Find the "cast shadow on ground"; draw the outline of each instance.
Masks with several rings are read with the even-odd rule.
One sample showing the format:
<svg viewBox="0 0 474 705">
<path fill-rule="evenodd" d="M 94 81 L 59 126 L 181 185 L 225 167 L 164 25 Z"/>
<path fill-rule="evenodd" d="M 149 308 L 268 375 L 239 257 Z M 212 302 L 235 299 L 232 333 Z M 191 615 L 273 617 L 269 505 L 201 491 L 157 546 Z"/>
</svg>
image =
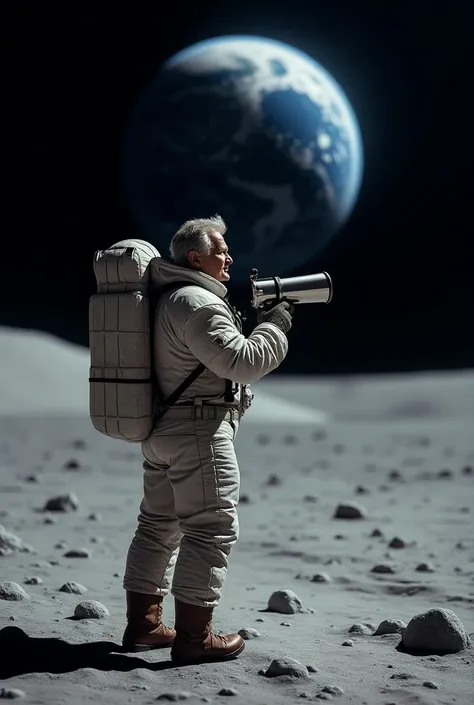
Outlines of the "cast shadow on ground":
<svg viewBox="0 0 474 705">
<path fill-rule="evenodd" d="M 24 674 L 45 672 L 58 674 L 69 672 L 83 668 L 92 668 L 103 671 L 113 671 L 128 672 L 138 668 L 159 671 L 178 667 L 169 660 L 150 663 L 134 655 L 128 655 L 123 652 L 122 646 L 113 642 L 103 641 L 90 642 L 81 644 L 73 644 L 58 638 L 42 638 L 30 637 L 21 628 L 8 626 L 0 630 L 0 679 L 5 679 Z"/>
</svg>

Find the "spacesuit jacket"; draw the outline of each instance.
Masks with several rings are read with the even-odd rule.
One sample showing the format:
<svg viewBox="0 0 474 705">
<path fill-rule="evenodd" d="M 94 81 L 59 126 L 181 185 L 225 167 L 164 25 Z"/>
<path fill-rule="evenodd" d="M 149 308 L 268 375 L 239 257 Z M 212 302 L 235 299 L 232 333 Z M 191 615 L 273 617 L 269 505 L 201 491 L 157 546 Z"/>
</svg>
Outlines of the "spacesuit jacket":
<svg viewBox="0 0 474 705">
<path fill-rule="evenodd" d="M 239 385 L 248 385 L 260 379 L 280 365 L 288 352 L 288 342 L 285 334 L 275 325 L 267 322 L 257 325 L 249 336 L 245 337 L 239 329 L 232 309 L 225 300 L 227 289 L 224 284 L 202 272 L 174 264 L 162 258 L 156 258 L 150 263 L 152 285 L 158 294 L 160 287 L 168 287 L 158 299 L 155 307 L 153 332 L 154 367 L 162 397 L 167 398 L 196 367 L 199 361 L 207 368 L 183 393 L 177 402 L 194 401 L 197 397 L 208 403 L 223 404 L 227 379 Z M 240 388 L 233 403 L 238 404 Z"/>
</svg>

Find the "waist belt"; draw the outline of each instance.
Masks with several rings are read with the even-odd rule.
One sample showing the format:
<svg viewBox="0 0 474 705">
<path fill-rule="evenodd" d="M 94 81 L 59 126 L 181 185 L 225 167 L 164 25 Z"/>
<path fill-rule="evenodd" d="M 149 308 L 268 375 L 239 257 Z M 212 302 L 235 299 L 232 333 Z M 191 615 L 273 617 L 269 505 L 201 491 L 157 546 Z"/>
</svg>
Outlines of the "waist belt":
<svg viewBox="0 0 474 705">
<path fill-rule="evenodd" d="M 229 407 L 214 405 L 199 405 L 182 403 L 169 408 L 166 413 L 165 418 L 174 418 L 195 420 L 198 419 L 213 420 L 217 419 L 224 420 L 230 420 L 239 419 L 241 415 L 239 407 Z"/>
</svg>

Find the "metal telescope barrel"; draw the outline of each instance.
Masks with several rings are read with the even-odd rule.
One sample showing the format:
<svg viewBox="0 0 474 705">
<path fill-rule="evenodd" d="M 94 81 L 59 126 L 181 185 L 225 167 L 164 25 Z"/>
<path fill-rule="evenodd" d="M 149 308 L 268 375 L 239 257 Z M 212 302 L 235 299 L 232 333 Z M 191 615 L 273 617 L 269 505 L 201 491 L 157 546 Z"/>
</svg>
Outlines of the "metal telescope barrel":
<svg viewBox="0 0 474 705">
<path fill-rule="evenodd" d="M 258 271 L 253 269 L 250 276 L 252 288 L 252 299 L 251 303 L 254 308 L 260 308 L 269 302 L 279 303 L 283 299 L 295 304 L 314 303 L 330 303 L 333 293 L 333 287 L 331 279 L 328 273 L 324 272 L 296 277 L 281 278 L 276 276 L 258 279 Z"/>
</svg>

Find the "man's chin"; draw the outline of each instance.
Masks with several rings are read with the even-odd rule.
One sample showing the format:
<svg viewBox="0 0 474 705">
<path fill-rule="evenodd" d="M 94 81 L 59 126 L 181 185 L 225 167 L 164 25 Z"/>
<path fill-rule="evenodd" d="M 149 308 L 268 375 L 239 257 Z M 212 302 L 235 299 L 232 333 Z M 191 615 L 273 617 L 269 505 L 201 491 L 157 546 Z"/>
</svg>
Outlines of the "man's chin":
<svg viewBox="0 0 474 705">
<path fill-rule="evenodd" d="M 230 280 L 230 274 L 227 272 L 223 272 L 220 278 L 220 281 L 226 281 Z"/>
</svg>

